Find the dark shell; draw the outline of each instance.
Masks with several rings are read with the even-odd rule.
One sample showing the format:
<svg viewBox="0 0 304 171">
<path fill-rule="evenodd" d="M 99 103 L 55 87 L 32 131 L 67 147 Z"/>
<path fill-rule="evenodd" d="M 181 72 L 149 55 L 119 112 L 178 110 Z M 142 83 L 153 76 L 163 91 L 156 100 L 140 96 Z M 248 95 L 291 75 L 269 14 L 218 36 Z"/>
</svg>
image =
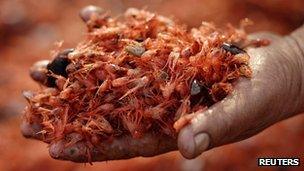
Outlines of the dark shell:
<svg viewBox="0 0 304 171">
<path fill-rule="evenodd" d="M 222 48 L 226 51 L 229 52 L 234 55 L 242 53 L 246 53 L 246 51 L 242 49 L 235 45 L 226 43 L 223 43 L 221 47 Z"/>
<path fill-rule="evenodd" d="M 67 67 L 70 62 L 70 60 L 68 58 L 68 54 L 72 52 L 73 52 L 74 49 L 66 49 L 58 54 L 52 62 L 47 65 L 47 69 L 51 71 L 55 74 L 60 75 L 66 77 L 67 77 L 66 67 Z"/>
</svg>

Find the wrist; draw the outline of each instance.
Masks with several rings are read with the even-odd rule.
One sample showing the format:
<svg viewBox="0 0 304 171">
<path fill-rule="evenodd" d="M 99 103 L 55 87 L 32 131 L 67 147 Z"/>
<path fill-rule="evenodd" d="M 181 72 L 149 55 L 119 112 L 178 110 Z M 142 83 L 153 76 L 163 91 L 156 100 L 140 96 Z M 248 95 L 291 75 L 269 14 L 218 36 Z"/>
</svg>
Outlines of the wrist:
<svg viewBox="0 0 304 171">
<path fill-rule="evenodd" d="M 296 112 L 295 114 L 304 112 L 304 26 L 303 26 L 296 30 L 287 37 L 291 40 L 289 40 L 291 44 L 294 48 L 293 50 L 294 50 L 295 55 L 292 56 L 293 59 L 291 60 L 294 60 L 298 70 L 296 74 L 297 74 L 298 80 L 299 83 L 293 85 L 296 87 L 293 87 L 299 91 L 297 96 L 298 96 L 297 102 L 294 104 L 298 105 L 296 107 Z"/>
</svg>

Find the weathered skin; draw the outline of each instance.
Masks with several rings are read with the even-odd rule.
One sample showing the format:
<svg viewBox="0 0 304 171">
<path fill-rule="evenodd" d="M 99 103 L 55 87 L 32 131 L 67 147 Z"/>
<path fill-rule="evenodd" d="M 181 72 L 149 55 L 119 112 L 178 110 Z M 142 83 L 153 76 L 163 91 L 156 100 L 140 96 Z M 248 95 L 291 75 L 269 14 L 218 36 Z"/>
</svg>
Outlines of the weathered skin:
<svg viewBox="0 0 304 171">
<path fill-rule="evenodd" d="M 233 93 L 220 102 L 214 105 L 206 111 L 197 115 L 192 119 L 191 123 L 180 131 L 178 139 L 174 139 L 160 135 L 147 135 L 140 139 L 134 139 L 128 136 L 113 140 L 111 143 L 107 142 L 102 143 L 96 147 L 90 149 L 85 145 L 83 141 L 79 141 L 75 144 L 67 147 L 63 147 L 63 140 L 57 142 L 50 145 L 50 155 L 54 158 L 64 160 L 70 160 L 76 162 L 88 162 L 88 153 L 90 153 L 91 161 L 99 161 L 125 159 L 140 156 L 153 156 L 178 149 L 185 158 L 194 158 L 203 152 L 212 148 L 226 144 L 243 140 L 256 134 L 275 123 L 298 114 L 304 111 L 304 26 L 290 35 L 285 37 L 281 37 L 270 34 L 259 34 L 258 36 L 272 40 L 271 45 L 267 47 L 247 50 L 250 56 L 250 64 L 253 70 L 253 79 L 241 79 L 237 82 Z M 42 137 L 37 134 L 40 130 L 40 125 L 33 123 L 28 123 L 24 120 L 21 126 L 22 134 L 26 137 L 42 140 Z"/>
<path fill-rule="evenodd" d="M 64 160 L 68 160 L 76 162 L 87 162 L 102 161 L 113 160 L 126 159 L 141 156 L 145 157 L 149 157 L 164 153 L 175 150 L 177 150 L 177 140 L 167 136 L 163 135 L 157 135 L 147 134 L 146 136 L 139 139 L 135 139 L 130 136 L 121 137 L 110 142 L 105 142 L 93 147 L 94 148 L 89 149 L 87 145 L 81 140 L 74 144 L 66 147 L 67 142 L 65 140 L 61 140 L 57 142 L 50 145 L 49 150 L 50 156 L 56 159 Z M 39 140 L 43 140 L 43 138 L 39 132 L 41 128 L 38 124 L 30 124 L 25 121 L 23 121 L 21 125 L 21 131 L 25 138 L 30 138 Z M 88 158 L 89 155 L 92 158 Z"/>
<path fill-rule="evenodd" d="M 160 137 L 156 136 L 148 135 L 140 139 L 135 139 L 129 136 L 118 138 L 120 139 L 113 140 L 113 142 L 107 142 L 99 145 L 90 150 L 88 148 L 84 143 L 80 142 L 67 148 L 63 146 L 64 142 L 60 141 L 51 145 L 49 151 L 50 155 L 54 158 L 64 160 L 70 160 L 76 162 L 90 162 L 88 159 L 88 152 L 90 151 L 91 158 L 91 162 L 98 161 L 116 160 L 121 159 L 126 159 L 139 156 L 148 157 L 155 156 L 155 155 L 163 153 L 177 149 L 176 140 L 163 136 Z"/>
<path fill-rule="evenodd" d="M 178 147 L 183 156 L 190 159 L 194 158 L 203 152 L 211 148 L 238 141 L 248 138 L 256 134 L 275 123 L 298 114 L 304 111 L 304 41 L 304 26 L 289 36 L 281 37 L 270 34 L 260 34 L 258 36 L 272 40 L 272 44 L 267 47 L 249 50 L 248 52 L 251 57 L 250 64 L 253 70 L 253 79 L 242 79 L 237 82 L 234 92 L 222 101 L 216 104 L 206 111 L 197 115 L 188 126 L 181 130 L 178 139 Z"/>
</svg>

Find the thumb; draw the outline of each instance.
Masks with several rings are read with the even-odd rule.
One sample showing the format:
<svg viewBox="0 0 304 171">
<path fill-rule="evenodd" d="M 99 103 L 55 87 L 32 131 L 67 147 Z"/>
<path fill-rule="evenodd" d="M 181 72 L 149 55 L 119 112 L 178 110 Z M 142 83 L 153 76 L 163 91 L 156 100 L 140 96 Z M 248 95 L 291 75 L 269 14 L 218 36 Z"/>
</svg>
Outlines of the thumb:
<svg viewBox="0 0 304 171">
<path fill-rule="evenodd" d="M 272 118 L 266 115 L 267 106 L 271 105 L 271 96 L 264 96 L 261 90 L 254 95 L 250 92 L 245 92 L 246 88 L 248 90 L 254 88 L 249 81 L 243 79 L 236 91 L 227 98 L 211 107 L 206 111 L 198 114 L 191 120 L 190 124 L 181 130 L 178 137 L 178 147 L 181 153 L 184 157 L 189 159 L 194 158 L 201 154 L 203 152 L 214 147 L 244 139 L 255 134 L 268 126 Z M 260 100 L 266 98 L 269 100 Z"/>
<path fill-rule="evenodd" d="M 250 61 L 250 65 L 253 71 L 253 75 L 252 79 L 240 79 L 237 83 L 233 92 L 223 100 L 215 104 L 205 111 L 196 115 L 191 121 L 189 125 L 185 127 L 180 131 L 178 139 L 178 147 L 182 155 L 186 158 L 190 159 L 196 157 L 206 150 L 222 145 L 242 140 L 251 136 L 259 132 L 274 123 L 282 119 L 279 114 L 281 113 L 280 108 L 281 102 L 277 100 L 284 96 L 284 87 L 280 87 L 280 79 L 272 74 L 272 71 L 270 67 L 265 67 L 267 58 L 263 58 L 262 55 L 267 55 L 270 49 L 264 48 L 260 48 L 249 51 L 250 56 L 254 57 Z M 270 85 L 279 85 L 274 87 Z"/>
</svg>

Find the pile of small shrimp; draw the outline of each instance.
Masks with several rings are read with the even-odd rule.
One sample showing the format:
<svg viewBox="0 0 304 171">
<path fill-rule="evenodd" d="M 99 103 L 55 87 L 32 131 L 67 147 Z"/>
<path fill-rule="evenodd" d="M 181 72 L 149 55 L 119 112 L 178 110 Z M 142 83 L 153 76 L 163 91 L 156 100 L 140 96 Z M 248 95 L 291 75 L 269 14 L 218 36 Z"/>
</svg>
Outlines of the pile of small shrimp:
<svg viewBox="0 0 304 171">
<path fill-rule="evenodd" d="M 94 145 L 113 138 L 127 134 L 135 138 L 141 138 L 145 133 L 164 134 L 175 138 L 179 130 L 188 123 L 194 113 L 205 110 L 210 106 L 226 97 L 233 89 L 233 83 L 240 77 L 251 77 L 252 72 L 248 64 L 249 56 L 244 49 L 249 46 L 260 46 L 268 43 L 263 40 L 249 40 L 244 30 L 245 22 L 238 29 L 228 25 L 222 29 L 217 28 L 213 24 L 205 22 L 198 28 L 189 29 L 184 25 L 179 24 L 173 20 L 144 10 L 128 9 L 123 16 L 112 18 L 106 12 L 102 12 L 98 9 L 87 9 L 79 13 L 87 26 L 87 38 L 73 49 L 58 51 L 52 61 L 39 61 L 31 69 L 31 77 L 41 85 L 41 90 L 23 92 L 28 103 L 23 116 L 30 123 L 38 123 L 41 127 L 40 133 L 45 142 L 52 142 L 66 138 L 73 133 L 80 134 L 89 143 Z"/>
</svg>

